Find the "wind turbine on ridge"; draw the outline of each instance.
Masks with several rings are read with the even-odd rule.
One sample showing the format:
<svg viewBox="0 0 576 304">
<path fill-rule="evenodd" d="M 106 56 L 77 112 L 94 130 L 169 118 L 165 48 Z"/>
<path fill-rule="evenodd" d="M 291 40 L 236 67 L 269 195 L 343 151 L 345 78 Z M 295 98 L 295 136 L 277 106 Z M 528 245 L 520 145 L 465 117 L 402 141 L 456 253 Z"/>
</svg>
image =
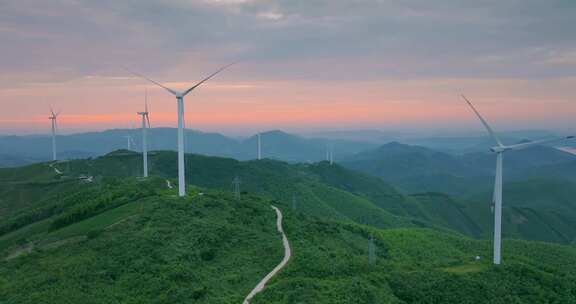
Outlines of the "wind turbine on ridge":
<svg viewBox="0 0 576 304">
<path fill-rule="evenodd" d="M 143 164 L 143 177 L 148 177 L 148 158 L 147 135 L 147 129 L 150 128 L 150 124 L 148 106 L 148 95 L 146 89 L 145 94 L 145 108 L 144 112 L 137 112 L 137 114 L 141 116 L 142 139 L 142 144 Z"/>
<path fill-rule="evenodd" d="M 177 138 L 178 144 L 178 193 L 181 198 L 186 195 L 185 186 L 185 177 L 184 154 L 184 97 L 205 82 L 235 63 L 231 63 L 219 69 L 194 85 L 183 91 L 178 91 L 167 87 L 145 76 L 126 69 L 129 72 L 134 75 L 150 82 L 164 89 L 176 97 L 178 108 L 178 134 Z"/>
<path fill-rule="evenodd" d="M 51 124 L 52 145 L 52 155 L 53 161 L 56 161 L 57 159 L 56 137 L 57 125 L 57 117 L 59 116 L 60 112 L 55 113 L 52 108 L 51 106 L 50 109 L 51 114 L 49 117 Z"/>
<path fill-rule="evenodd" d="M 261 149 L 261 135 L 260 131 L 257 135 L 257 159 L 260 160 L 261 160 L 262 156 Z"/>
<path fill-rule="evenodd" d="M 127 150 L 129 151 L 133 150 L 131 148 L 131 144 L 134 143 L 134 142 L 131 135 L 124 135 L 126 136 L 122 136 L 127 139 Z"/>
<path fill-rule="evenodd" d="M 497 155 L 496 162 L 496 169 L 494 190 L 493 194 L 494 212 L 494 233 L 493 256 L 493 264 L 497 265 L 501 264 L 501 242 L 502 210 L 503 158 L 503 154 L 507 151 L 518 150 L 541 144 L 567 139 L 571 139 L 575 136 L 570 136 L 559 138 L 547 139 L 512 145 L 504 145 L 485 119 L 481 115 L 467 98 L 463 94 L 462 97 L 463 98 L 482 123 L 496 144 L 490 150 Z"/>
</svg>

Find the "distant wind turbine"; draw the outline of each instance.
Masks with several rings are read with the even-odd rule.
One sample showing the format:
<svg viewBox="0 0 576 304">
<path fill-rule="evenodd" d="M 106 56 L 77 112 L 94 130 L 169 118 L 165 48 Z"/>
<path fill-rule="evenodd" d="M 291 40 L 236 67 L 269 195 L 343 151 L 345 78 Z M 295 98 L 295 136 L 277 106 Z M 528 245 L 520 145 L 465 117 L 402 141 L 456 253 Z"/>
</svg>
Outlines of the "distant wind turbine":
<svg viewBox="0 0 576 304">
<path fill-rule="evenodd" d="M 261 133 L 258 133 L 257 136 L 257 159 L 260 160 L 261 160 L 262 156 L 261 149 Z"/>
<path fill-rule="evenodd" d="M 141 116 L 142 120 L 141 122 L 142 126 L 142 143 L 143 165 L 143 177 L 148 177 L 148 158 L 147 135 L 147 129 L 150 128 L 150 124 L 148 106 L 148 100 L 147 102 L 148 97 L 147 90 L 145 92 L 145 108 L 144 112 L 137 112 L 137 114 Z"/>
<path fill-rule="evenodd" d="M 482 123 L 496 144 L 497 145 L 489 149 L 497 155 L 496 164 L 495 184 L 493 193 L 494 213 L 494 244 L 493 263 L 498 266 L 501 262 L 501 237 L 502 215 L 502 194 L 503 172 L 503 153 L 510 150 L 517 150 L 527 148 L 531 146 L 567 139 L 571 139 L 575 136 L 569 136 L 561 138 L 548 139 L 512 145 L 504 145 L 496 134 L 487 122 L 476 109 L 470 101 L 463 95 L 461 96 L 467 103 Z"/>
<path fill-rule="evenodd" d="M 131 148 L 131 144 L 134 142 L 131 135 L 126 135 L 124 136 L 127 140 L 127 150 L 129 150 L 130 152 Z"/>
<path fill-rule="evenodd" d="M 185 179 L 184 156 L 184 125 L 183 127 L 184 119 L 184 97 L 205 82 L 222 71 L 236 63 L 232 63 L 221 68 L 191 87 L 184 91 L 177 91 L 167 87 L 151 79 L 144 76 L 128 70 L 127 71 L 138 77 L 146 80 L 164 89 L 176 97 L 178 108 L 178 138 L 177 136 L 178 144 L 178 191 L 180 197 L 185 196 L 186 193 L 185 188 Z"/>
<path fill-rule="evenodd" d="M 51 122 L 52 145 L 52 157 L 54 161 L 57 160 L 56 136 L 57 129 L 58 128 L 57 121 L 57 117 L 59 116 L 60 112 L 55 113 L 52 108 L 51 106 L 50 108 L 51 114 L 49 118 Z"/>
</svg>

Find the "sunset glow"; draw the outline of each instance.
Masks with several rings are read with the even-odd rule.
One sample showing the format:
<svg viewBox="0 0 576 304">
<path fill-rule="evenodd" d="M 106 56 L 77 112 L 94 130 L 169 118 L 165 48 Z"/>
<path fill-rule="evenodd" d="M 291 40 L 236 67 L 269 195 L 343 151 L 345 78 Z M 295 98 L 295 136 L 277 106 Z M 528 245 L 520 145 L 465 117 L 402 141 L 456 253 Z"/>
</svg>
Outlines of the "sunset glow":
<svg viewBox="0 0 576 304">
<path fill-rule="evenodd" d="M 188 30 L 186 26 L 199 25 L 188 19 L 180 27 L 167 21 L 156 26 L 128 16 L 127 7 L 118 6 L 58 3 L 53 5 L 38 5 L 32 8 L 14 2 L 5 6 L 1 14 L 22 16 L 20 20 L 0 18 L 0 40 L 12 42 L 2 46 L 0 97 L 0 133 L 47 133 L 49 105 L 62 110 L 60 125 L 63 133 L 112 128 L 129 128 L 137 125 L 137 112 L 142 107 L 144 90 L 149 88 L 152 126 L 176 126 L 176 106 L 172 96 L 123 70 L 122 66 L 141 72 L 170 87 L 184 88 L 224 64 L 237 60 L 241 62 L 188 96 L 185 101 L 187 126 L 195 129 L 243 134 L 263 129 L 340 129 L 344 128 L 409 129 L 451 128 L 480 129 L 458 96 L 463 93 L 472 98 L 494 123 L 504 129 L 540 128 L 565 129 L 574 127 L 576 87 L 574 40 L 559 32 L 554 41 L 541 42 L 537 31 L 531 36 L 518 36 L 524 29 L 506 29 L 494 34 L 499 27 L 487 24 L 505 13 L 510 20 L 532 20 L 531 10 L 518 13 L 513 3 L 502 3 L 501 7 L 479 8 L 464 20 L 456 13 L 444 16 L 453 24 L 460 24 L 467 34 L 455 32 L 449 41 L 440 35 L 442 7 L 418 9 L 389 4 L 390 11 L 371 11 L 368 2 L 353 9 L 361 11 L 370 19 L 389 18 L 389 22 L 406 27 L 405 36 L 400 36 L 383 27 L 380 33 L 372 30 L 360 33 L 362 25 L 344 10 L 324 10 L 317 4 L 310 4 L 311 11 L 302 11 L 281 1 L 273 5 L 258 1 L 192 1 L 186 5 L 177 1 L 165 7 L 169 14 L 181 9 L 200 14 L 204 18 L 227 19 L 229 24 L 213 25 L 230 34 L 209 38 Z M 572 18 L 548 20 L 542 31 L 558 28 Z M 175 51 L 168 48 L 175 34 L 192 35 L 190 41 L 177 40 Z M 262 40 L 241 30 L 251 27 Z M 428 41 L 420 38 L 435 36 L 439 41 Z M 149 14 L 144 9 L 153 4 L 142 4 L 142 14 Z M 517 36 L 517 44 L 504 41 Z M 489 16 L 487 21 L 481 21 L 482 14 Z M 498 36 L 490 39 L 487 32 Z M 77 28 L 65 26 L 73 23 Z"/>
</svg>

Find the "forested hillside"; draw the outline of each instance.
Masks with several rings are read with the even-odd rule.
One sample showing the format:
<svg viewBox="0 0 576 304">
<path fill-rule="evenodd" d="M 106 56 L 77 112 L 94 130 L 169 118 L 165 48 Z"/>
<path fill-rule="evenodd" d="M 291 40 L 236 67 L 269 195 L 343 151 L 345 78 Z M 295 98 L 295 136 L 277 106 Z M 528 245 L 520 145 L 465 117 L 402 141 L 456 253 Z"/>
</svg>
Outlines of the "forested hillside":
<svg viewBox="0 0 576 304">
<path fill-rule="evenodd" d="M 283 249 L 275 224 L 275 215 L 270 206 L 276 205 L 284 212 L 284 227 L 293 248 L 293 257 L 287 266 L 252 303 L 570 303 L 576 300 L 576 247 L 508 240 L 504 244 L 504 265 L 496 268 L 490 264 L 491 244 L 446 231 L 418 228 L 380 228 L 376 225 L 365 225 L 343 218 L 312 215 L 304 202 L 295 205 L 291 202 L 258 195 L 250 191 L 242 193 L 238 200 L 231 192 L 190 185 L 187 198 L 177 198 L 175 189 L 169 188 L 164 177 L 152 177 L 145 180 L 134 177 L 102 176 L 93 180 L 48 171 L 34 182 L 61 182 L 71 185 L 31 201 L 14 213 L 5 213 L 0 228 L 0 298 L 10 303 L 239 303 L 263 276 L 281 260 Z M 341 181 L 327 168 L 320 166 L 311 170 L 323 172 L 313 178 L 355 189 L 362 186 Z M 412 225 L 408 218 L 398 217 L 392 225 Z M 21 180 L 26 173 L 14 170 L 9 175 L 14 180 Z M 374 238 L 374 251 L 370 258 L 369 239 Z M 29 172 L 46 169 L 39 166 L 26 168 Z M 359 203 L 351 199 L 342 204 L 351 205 Z M 3 182 L 8 179 L 8 174 L 3 174 Z M 205 182 L 217 184 L 215 179 Z"/>
</svg>

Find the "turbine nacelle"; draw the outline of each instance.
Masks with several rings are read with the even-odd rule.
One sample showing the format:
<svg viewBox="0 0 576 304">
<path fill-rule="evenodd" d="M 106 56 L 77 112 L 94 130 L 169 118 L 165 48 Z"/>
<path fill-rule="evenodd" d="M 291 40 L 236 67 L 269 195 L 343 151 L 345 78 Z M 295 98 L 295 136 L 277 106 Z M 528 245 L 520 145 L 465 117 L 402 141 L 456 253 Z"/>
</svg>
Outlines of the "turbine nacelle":
<svg viewBox="0 0 576 304">
<path fill-rule="evenodd" d="M 503 146 L 495 146 L 490 148 L 490 151 L 494 153 L 502 153 L 508 150 L 510 150 L 510 148 Z"/>
</svg>

